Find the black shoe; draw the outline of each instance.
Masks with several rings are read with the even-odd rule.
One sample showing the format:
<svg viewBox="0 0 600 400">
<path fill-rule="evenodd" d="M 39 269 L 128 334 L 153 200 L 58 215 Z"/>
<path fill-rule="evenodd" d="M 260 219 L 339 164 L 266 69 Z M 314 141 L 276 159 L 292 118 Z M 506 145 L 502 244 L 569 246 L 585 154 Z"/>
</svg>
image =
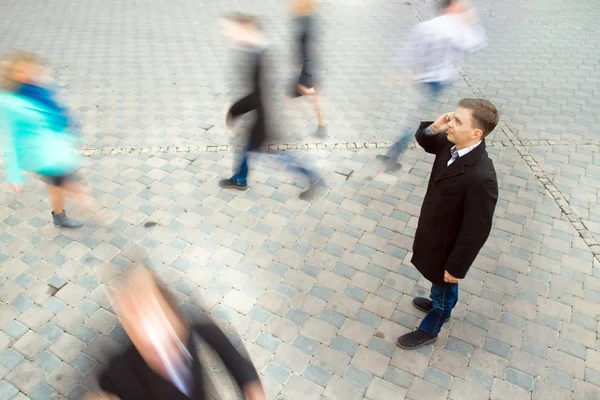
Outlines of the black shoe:
<svg viewBox="0 0 600 400">
<path fill-rule="evenodd" d="M 224 179 L 220 181 L 219 182 L 219 186 L 222 188 L 231 188 L 239 190 L 245 190 L 248 188 L 247 184 L 240 184 L 231 178 L 229 179 Z"/>
<path fill-rule="evenodd" d="M 437 336 L 433 336 L 428 334 L 424 332 L 419 329 L 399 337 L 397 341 L 398 346 L 402 348 L 402 349 L 411 350 L 417 349 L 426 345 L 433 343 L 437 341 Z"/>
<path fill-rule="evenodd" d="M 431 310 L 432 306 L 432 300 L 421 297 L 417 297 L 415 298 L 414 298 L 412 303 L 414 307 L 423 312 L 427 313 Z M 448 317 L 445 321 L 445 322 L 449 321 L 450 317 Z"/>
</svg>

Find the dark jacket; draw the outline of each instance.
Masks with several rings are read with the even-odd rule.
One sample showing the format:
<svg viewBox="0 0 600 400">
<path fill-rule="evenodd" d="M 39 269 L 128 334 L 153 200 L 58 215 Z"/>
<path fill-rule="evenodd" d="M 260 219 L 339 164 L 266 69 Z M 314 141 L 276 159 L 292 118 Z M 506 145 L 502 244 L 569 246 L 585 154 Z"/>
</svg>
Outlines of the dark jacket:
<svg viewBox="0 0 600 400">
<path fill-rule="evenodd" d="M 268 129 L 266 119 L 267 119 L 264 101 L 264 65 L 266 57 L 266 48 L 247 48 L 246 50 L 250 55 L 248 80 L 250 81 L 251 93 L 236 101 L 231 107 L 228 112 L 227 120 L 234 120 L 252 111 L 256 111 L 256 118 L 249 131 L 248 142 L 245 149 L 252 152 L 260 149 L 266 140 L 270 139 L 271 133 Z"/>
<path fill-rule="evenodd" d="M 443 279 L 445 269 L 455 278 L 464 278 L 476 257 L 488 238 L 492 225 L 493 216 L 498 197 L 498 186 L 496 174 L 493 164 L 486 151 L 485 140 L 467 154 L 458 158 L 448 167 L 447 163 L 451 157 L 451 148 L 455 145 L 448 140 L 446 133 L 427 135 L 424 130 L 433 122 L 422 122 L 416 134 L 417 143 L 427 152 L 436 155 L 427 190 L 422 206 L 413 246 L 413 255 L 411 261 L 426 279 L 437 285 L 447 286 Z"/>
<path fill-rule="evenodd" d="M 105 392 L 116 395 L 122 400 L 150 400 L 154 399 L 185 400 L 190 400 L 170 382 L 150 369 L 137 350 L 132 344 L 122 353 L 110 360 L 106 368 L 101 375 L 99 381 L 100 388 Z M 208 321 L 194 326 L 193 331 L 218 354 L 240 388 L 248 383 L 259 380 L 258 375 L 252 363 L 241 355 L 218 327 L 213 323 Z M 194 381 L 193 400 L 203 400 L 208 399 L 202 370 L 195 347 L 198 343 L 194 335 L 190 334 L 190 340 L 187 347 L 193 358 L 192 364 Z"/>
</svg>

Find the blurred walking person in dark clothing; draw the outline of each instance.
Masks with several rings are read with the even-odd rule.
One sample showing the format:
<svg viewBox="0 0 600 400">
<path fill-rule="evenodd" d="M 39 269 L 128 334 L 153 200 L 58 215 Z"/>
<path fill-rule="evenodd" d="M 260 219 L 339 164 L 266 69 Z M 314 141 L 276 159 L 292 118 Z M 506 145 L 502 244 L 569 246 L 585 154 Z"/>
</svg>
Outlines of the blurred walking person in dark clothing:
<svg viewBox="0 0 600 400">
<path fill-rule="evenodd" d="M 405 82 L 413 82 L 416 92 L 417 111 L 431 102 L 438 103 L 443 92 L 455 81 L 459 78 L 462 58 L 467 54 L 472 54 L 486 46 L 487 39 L 484 30 L 469 2 L 465 0 L 442 0 L 440 4 L 441 14 L 433 19 L 418 24 L 409 34 L 400 52 L 396 58 L 397 62 L 395 66 L 405 77 Z M 389 170 L 395 170 L 399 168 L 398 159 L 411 140 L 413 128 L 409 127 L 393 145 L 385 156 L 377 157 L 387 163 Z"/>
<path fill-rule="evenodd" d="M 236 14 L 225 19 L 223 24 L 226 37 L 234 43 L 238 49 L 251 55 L 249 81 L 251 88 L 249 94 L 237 101 L 226 111 L 225 124 L 230 129 L 234 120 L 254 110 L 256 117 L 250 129 L 237 171 L 231 178 L 222 180 L 218 184 L 223 188 L 230 188 L 240 190 L 246 190 L 248 186 L 247 179 L 249 172 L 249 161 L 250 153 L 261 151 L 265 142 L 272 137 L 272 132 L 267 120 L 265 102 L 264 79 L 266 51 L 268 45 L 266 37 L 253 17 L 240 14 Z M 300 198 L 309 200 L 315 195 L 316 189 L 319 185 L 319 177 L 315 172 L 300 165 L 298 160 L 288 152 L 284 152 L 278 156 L 277 160 L 291 165 L 292 170 L 305 176 L 309 183 L 309 188 L 300 194 Z"/>
<path fill-rule="evenodd" d="M 292 85 L 290 94 L 292 98 L 304 96 L 310 97 L 316 113 L 318 125 L 315 136 L 323 138 L 327 136 L 327 126 L 324 117 L 321 99 L 315 88 L 315 59 L 314 55 L 315 51 L 315 35 L 316 25 L 318 21 L 316 13 L 317 6 L 316 4 L 317 0 L 292 0 L 291 13 L 294 19 L 294 23 L 296 28 L 295 36 L 296 40 L 296 47 L 295 51 L 298 65 L 301 68 L 298 80 Z"/>
<path fill-rule="evenodd" d="M 169 294 L 154 278 L 149 272 L 141 268 L 137 268 L 127 276 L 125 283 L 111 291 L 114 309 L 131 342 L 123 353 L 112 357 L 99 377 L 99 385 L 103 392 L 99 394 L 89 394 L 85 400 L 115 399 L 126 400 L 176 400 L 180 399 L 207 400 L 211 393 L 207 393 L 208 384 L 196 350 L 201 340 L 210 346 L 222 360 L 241 390 L 244 400 L 267 400 L 256 370 L 250 361 L 241 355 L 218 327 L 207 317 L 193 323 L 186 321 L 179 312 L 176 304 Z"/>
</svg>

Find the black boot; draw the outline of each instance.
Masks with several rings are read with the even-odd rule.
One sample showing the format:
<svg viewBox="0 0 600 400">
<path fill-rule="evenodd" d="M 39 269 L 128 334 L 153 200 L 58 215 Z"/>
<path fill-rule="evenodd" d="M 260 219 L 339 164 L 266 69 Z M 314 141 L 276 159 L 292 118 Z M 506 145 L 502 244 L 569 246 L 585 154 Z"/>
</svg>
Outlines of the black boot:
<svg viewBox="0 0 600 400">
<path fill-rule="evenodd" d="M 433 336 L 428 334 L 424 332 L 419 329 L 399 337 L 397 341 L 398 346 L 404 349 L 409 350 L 414 350 L 437 341 L 437 336 Z"/>
</svg>

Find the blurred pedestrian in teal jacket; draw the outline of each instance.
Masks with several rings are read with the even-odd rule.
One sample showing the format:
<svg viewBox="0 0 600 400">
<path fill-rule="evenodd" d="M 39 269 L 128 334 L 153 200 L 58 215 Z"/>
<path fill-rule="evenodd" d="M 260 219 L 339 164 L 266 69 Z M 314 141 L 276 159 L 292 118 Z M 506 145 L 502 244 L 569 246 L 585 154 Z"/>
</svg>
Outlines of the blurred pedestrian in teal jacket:
<svg viewBox="0 0 600 400">
<path fill-rule="evenodd" d="M 36 55 L 18 51 L 3 62 L 0 80 L 0 130 L 5 152 L 4 167 L 7 178 L 13 189 L 18 193 L 22 192 L 25 181 L 25 172 L 30 172 L 39 176 L 48 186 L 54 225 L 66 228 L 78 228 L 82 223 L 67 217 L 64 208 L 65 199 L 68 194 L 80 201 L 80 205 L 88 209 L 91 203 L 76 174 L 80 166 L 80 159 L 74 151 L 79 138 L 75 133 L 77 128 L 65 109 L 55 99 L 54 93 L 46 81 L 48 71 Z"/>
</svg>

